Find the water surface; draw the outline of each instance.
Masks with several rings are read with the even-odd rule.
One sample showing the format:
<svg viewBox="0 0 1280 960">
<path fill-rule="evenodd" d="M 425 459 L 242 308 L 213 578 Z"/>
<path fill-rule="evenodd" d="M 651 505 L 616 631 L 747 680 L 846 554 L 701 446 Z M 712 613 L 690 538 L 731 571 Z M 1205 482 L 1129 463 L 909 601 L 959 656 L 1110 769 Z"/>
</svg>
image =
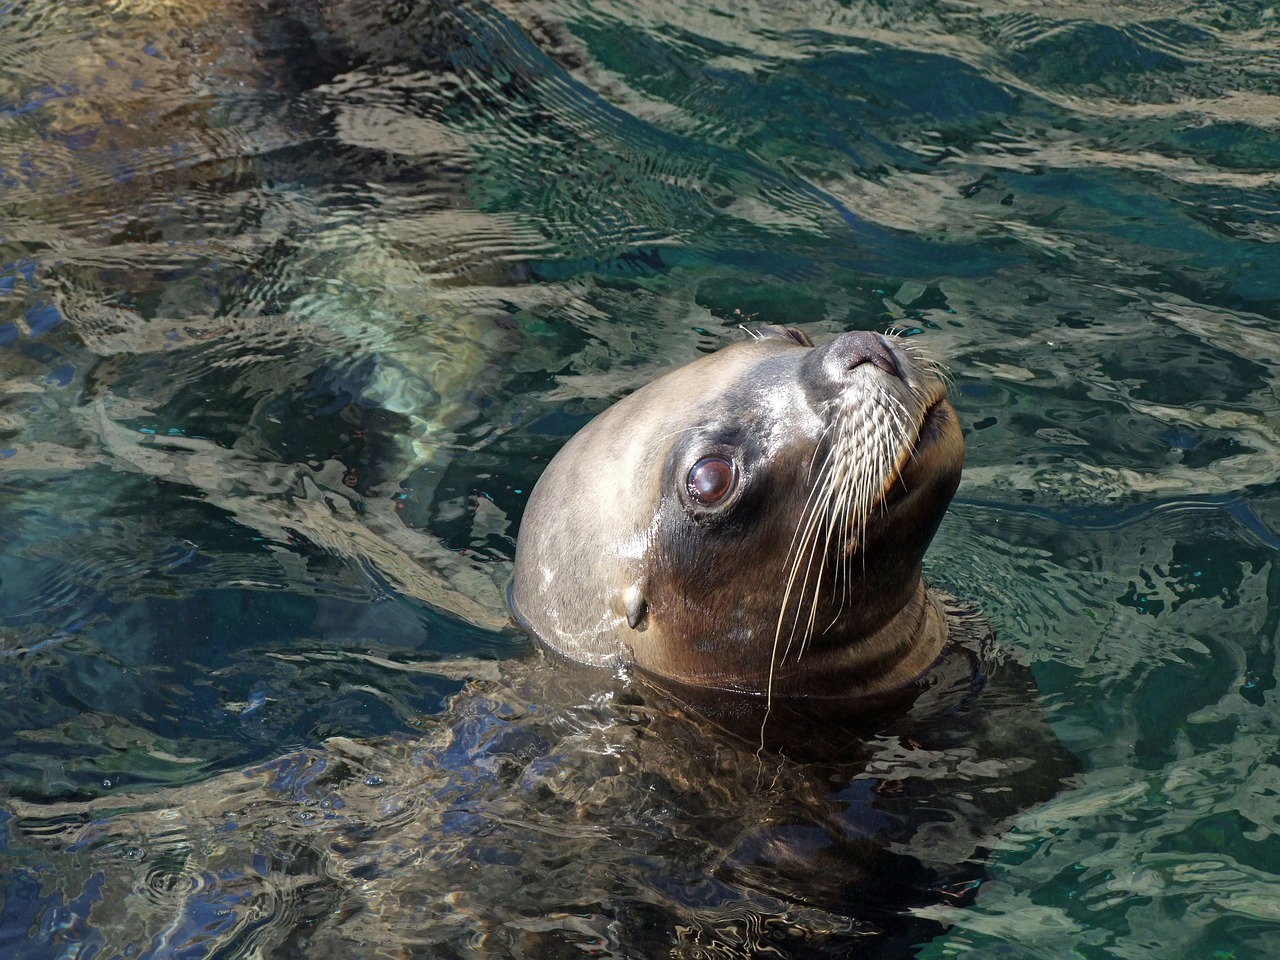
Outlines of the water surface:
<svg viewBox="0 0 1280 960">
<path fill-rule="evenodd" d="M 795 323 L 817 339 L 848 329 L 907 330 L 949 364 L 970 450 L 964 484 L 926 563 L 930 578 L 986 615 L 1007 655 L 1031 666 L 1043 716 L 1083 767 L 1074 785 L 1006 830 L 971 906 L 921 908 L 948 928 L 921 948 L 925 956 L 1266 957 L 1280 932 L 1276 554 L 1280 517 L 1280 17 L 1258 3 L 645 3 L 85 2 L 0 7 L 0 760 L 0 780 L 14 802 L 53 805 L 199 790 L 298 750 L 448 728 L 530 773 L 497 778 L 507 788 L 550 775 L 484 726 L 534 698 L 496 694 L 489 710 L 452 699 L 486 660 L 512 661 L 530 648 L 506 623 L 501 598 L 524 500 L 548 457 L 589 416 L 664 368 L 741 337 L 742 324 Z M 230 901 L 178 911 L 195 923 L 132 949 L 93 936 L 91 860 L 20 837 L 1 822 L 0 946 L 21 957 L 250 953 L 255 944 L 217 926 Z M 611 903 L 633 909 L 621 940 L 599 939 L 611 916 L 581 920 L 581 941 L 606 952 L 746 950 L 784 921 L 825 949 L 859 943 L 859 930 L 761 896 L 700 926 L 678 906 L 722 894 L 625 889 Z M 513 890 L 458 888 L 452 952 L 551 954 L 570 941 L 563 918 L 517 939 L 464 922 Z M 194 861 L 195 830 L 134 853 L 110 829 L 106 849 L 170 865 L 168 894 Z M 562 839 L 570 851 L 594 829 L 636 858 L 679 859 L 587 821 Z M 559 733 L 592 757 L 590 710 Z M 674 912 L 698 938 L 653 933 Z M 392 928 L 386 948 L 434 950 Z M 781 788 L 742 821 L 777 814 Z M 276 933 L 303 915 L 279 910 L 265 926 Z M 312 949 L 295 936 L 279 955 Z"/>
</svg>

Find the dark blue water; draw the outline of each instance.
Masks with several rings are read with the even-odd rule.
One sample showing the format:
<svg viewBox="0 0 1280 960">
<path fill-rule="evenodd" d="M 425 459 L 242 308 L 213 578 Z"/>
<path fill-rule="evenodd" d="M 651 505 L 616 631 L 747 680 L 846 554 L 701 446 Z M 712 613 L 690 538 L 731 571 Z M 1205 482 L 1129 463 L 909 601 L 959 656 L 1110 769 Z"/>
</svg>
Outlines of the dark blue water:
<svg viewBox="0 0 1280 960">
<path fill-rule="evenodd" d="M 597 801 L 555 779 L 538 751 L 487 732 L 538 698 L 463 686 L 531 648 L 506 622 L 502 596 L 523 503 L 548 457 L 594 413 L 665 368 L 743 336 L 741 325 L 793 323 L 818 340 L 845 329 L 907 330 L 949 365 L 970 451 L 964 484 L 927 560 L 927 575 L 989 618 L 1002 647 L 1034 673 L 1042 716 L 1083 767 L 1072 787 L 1003 830 L 972 905 L 919 907 L 947 928 L 920 948 L 927 957 L 1273 957 L 1280 930 L 1280 754 L 1276 644 L 1280 615 L 1280 16 L 1267 4 L 771 3 L 767 4 L 240 2 L 0 4 L 0 779 L 11 810 L 43 808 L 76 824 L 124 808 L 196 810 L 168 820 L 106 821 L 101 839 L 33 841 L 0 812 L 0 954 L 26 956 L 322 954 L 300 931 L 330 908 L 365 918 L 350 936 L 390 953 L 555 955 L 567 943 L 613 955 L 742 953 L 780 943 L 856 944 L 859 931 L 741 885 L 730 896 L 711 861 L 640 843 L 628 829 L 672 841 L 697 805 L 682 793 L 663 820 L 638 800 L 610 827 L 581 814 L 550 827 L 535 856 L 544 867 L 590 845 L 610 909 L 545 914 L 526 877 L 468 886 L 466 863 L 519 865 L 535 841 L 451 849 L 446 837 L 477 834 L 460 810 L 508 824 L 533 815 L 506 800 L 519 786 L 580 809 Z M 350 783 L 394 782 L 399 797 L 437 797 L 429 856 L 399 833 L 373 867 L 302 867 L 294 847 L 223 847 L 209 827 L 239 770 L 303 750 L 426 730 L 433 762 L 351 761 Z M 398 894 L 382 927 L 330 889 L 308 906 L 295 875 L 373 879 Z M 552 757 L 611 757 L 590 711 L 569 711 Z M 747 772 L 727 796 L 760 799 L 743 823 L 792 816 Z M 145 894 L 92 856 L 159 866 Z M 617 886 L 646 862 L 683 891 Z M 266 876 L 251 924 L 231 876 Z M 402 884 L 435 870 L 448 884 L 415 900 Z M 624 776 L 600 758 L 577 770 L 604 785 Z M 594 876 L 542 875 L 541 883 L 589 889 Z M 295 869 L 255 863 L 265 848 L 294 857 Z M 679 904 L 721 903 L 716 922 Z M 479 756 L 495 779 L 465 779 Z"/>
</svg>

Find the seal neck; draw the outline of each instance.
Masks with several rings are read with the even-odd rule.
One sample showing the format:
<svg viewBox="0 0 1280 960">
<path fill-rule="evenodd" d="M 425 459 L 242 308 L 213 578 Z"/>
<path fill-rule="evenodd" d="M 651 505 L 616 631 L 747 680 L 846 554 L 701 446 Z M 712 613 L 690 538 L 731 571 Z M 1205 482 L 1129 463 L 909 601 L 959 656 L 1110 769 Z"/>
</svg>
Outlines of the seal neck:
<svg viewBox="0 0 1280 960">
<path fill-rule="evenodd" d="M 890 634 L 885 639 L 888 646 L 900 654 L 894 666 L 885 672 L 875 687 L 876 691 L 891 689 L 913 682 L 930 669 L 940 656 L 949 634 L 946 616 L 941 606 L 927 590 L 921 578 L 915 591 L 900 615 L 903 628 L 909 623 L 914 624 L 914 629 L 893 629 L 894 623 L 882 628 L 879 634 Z"/>
<path fill-rule="evenodd" d="M 910 623 L 916 633 L 896 637 L 887 645 L 886 668 L 878 672 L 861 655 L 839 664 L 831 654 L 811 651 L 800 662 L 801 670 L 792 670 L 769 699 L 759 687 L 691 685 L 639 669 L 637 677 L 672 700 L 732 734 L 749 737 L 756 730 L 770 748 L 797 758 L 831 758 L 860 750 L 859 743 L 926 705 L 926 714 L 952 709 L 957 697 L 981 689 L 990 655 L 988 627 L 977 637 L 967 637 L 963 622 L 953 636 L 943 599 L 925 590 L 922 582 L 903 611 L 900 628 Z"/>
<path fill-rule="evenodd" d="M 888 693 L 910 684 L 927 672 L 940 656 L 948 636 L 947 619 L 941 607 L 926 589 L 922 579 L 918 579 L 916 587 L 900 611 L 875 632 L 844 643 L 810 649 L 798 660 L 780 666 L 775 675 L 774 690 L 776 695 L 827 698 L 859 697 Z"/>
</svg>

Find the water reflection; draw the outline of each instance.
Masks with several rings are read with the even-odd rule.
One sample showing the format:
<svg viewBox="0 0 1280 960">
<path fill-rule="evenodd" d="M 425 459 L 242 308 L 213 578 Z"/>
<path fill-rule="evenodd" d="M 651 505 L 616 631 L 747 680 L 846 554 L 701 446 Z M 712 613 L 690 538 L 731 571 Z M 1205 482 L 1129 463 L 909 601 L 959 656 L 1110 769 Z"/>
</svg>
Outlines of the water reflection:
<svg viewBox="0 0 1280 960">
<path fill-rule="evenodd" d="M 539 663 L 488 667 L 435 718 L 423 718 L 420 737 L 377 741 L 332 737 L 323 747 L 176 790 L 54 805 L 13 800 L 12 847 L 35 854 L 52 844 L 67 862 L 40 887 L 38 946 L 48 951 L 99 946 L 127 955 L 133 950 L 329 955 L 370 947 L 416 957 L 451 950 L 545 957 L 571 947 L 625 954 L 780 951 L 807 957 L 860 948 L 891 957 L 942 929 L 938 921 L 911 916 L 909 907 L 967 904 L 983 878 L 981 851 L 1023 806 L 1051 795 L 1075 768 L 1031 706 L 1028 674 L 975 649 L 938 674 L 951 679 L 926 691 L 900 725 L 879 720 L 864 742 L 817 720 L 803 744 L 814 757 L 805 763 L 762 752 L 655 695 Z M 63 915 L 81 927 L 68 932 L 50 921 Z M 37 876 L 24 868 L 10 889 Z M 985 685 L 973 683 L 975 662 L 986 675 Z"/>
<path fill-rule="evenodd" d="M 1156 941 L 1195 954 L 1267 955 L 1277 920 L 1273 784 L 1277 434 L 1277 19 L 1266 4 L 861 4 L 425 3 L 122 0 L 11 5 L 0 34 L 0 607 L 0 779 L 27 800 L 82 800 L 167 784 L 217 792 L 238 769 L 332 737 L 379 738 L 425 714 L 446 731 L 466 674 L 420 666 L 456 657 L 511 658 L 527 641 L 504 631 L 501 590 L 524 497 L 554 447 L 606 402 L 758 321 L 799 323 L 817 337 L 850 327 L 915 329 L 952 368 L 971 447 L 965 486 L 930 560 L 930 575 L 990 617 L 1004 646 L 1034 667 L 1053 731 L 1085 761 L 1085 780 L 1006 834 L 983 893 L 934 950 L 1140 953 Z M 110 848 L 129 864 L 139 844 L 48 853 L 14 839 L 10 824 L 0 942 L 33 956 L 32 916 L 91 943 L 88 905 L 103 893 L 93 857 Z M 149 881 L 192 924 L 156 944 L 190 942 L 252 903 L 270 915 L 285 884 L 231 905 L 229 886 L 186 877 L 187 848 L 223 842 L 196 817 L 148 852 Z M 580 829 L 632 917 L 615 931 L 587 908 L 555 915 L 584 944 L 623 953 L 670 903 L 627 884 L 605 828 Z M 797 910 L 761 893 L 748 910 L 678 911 L 682 948 L 783 943 Z M 673 846 L 699 792 L 690 789 L 646 838 Z M 444 916 L 480 912 L 481 905 L 418 890 Z M 523 914 L 522 950 L 550 952 L 548 934 Z M 690 852 L 689 889 L 721 882 Z M 810 933 L 849 922 L 830 912 L 796 924 Z M 774 800 L 716 828 L 747 830 Z M 318 881 L 314 910 L 339 888 Z M 443 767 L 451 779 L 481 753 Z M 811 774 L 778 769 L 787 785 Z"/>
</svg>

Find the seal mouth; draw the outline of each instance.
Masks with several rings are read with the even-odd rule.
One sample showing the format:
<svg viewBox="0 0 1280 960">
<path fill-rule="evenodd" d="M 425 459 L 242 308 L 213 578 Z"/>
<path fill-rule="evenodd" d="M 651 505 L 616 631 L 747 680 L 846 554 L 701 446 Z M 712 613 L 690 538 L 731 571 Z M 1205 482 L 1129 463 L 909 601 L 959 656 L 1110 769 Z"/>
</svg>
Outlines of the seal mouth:
<svg viewBox="0 0 1280 960">
<path fill-rule="evenodd" d="M 890 379 L 882 381 L 873 376 L 869 383 L 845 390 L 834 406 L 836 413 L 827 430 L 833 442 L 821 456 L 797 540 L 812 550 L 813 524 L 827 531 L 820 539 L 846 556 L 857 553 L 887 525 L 905 502 L 913 502 L 932 485 L 929 477 L 948 460 L 946 438 L 955 418 L 947 402 L 945 386 L 939 382 L 894 388 Z"/>
<path fill-rule="evenodd" d="M 910 474 L 914 474 L 917 461 L 934 447 L 942 436 L 945 424 L 950 414 L 947 408 L 946 397 L 943 393 L 936 397 L 925 410 L 913 441 L 886 487 L 886 491 L 881 500 L 882 507 L 886 509 L 896 505 L 910 496 L 916 487 L 907 482 Z"/>
</svg>

